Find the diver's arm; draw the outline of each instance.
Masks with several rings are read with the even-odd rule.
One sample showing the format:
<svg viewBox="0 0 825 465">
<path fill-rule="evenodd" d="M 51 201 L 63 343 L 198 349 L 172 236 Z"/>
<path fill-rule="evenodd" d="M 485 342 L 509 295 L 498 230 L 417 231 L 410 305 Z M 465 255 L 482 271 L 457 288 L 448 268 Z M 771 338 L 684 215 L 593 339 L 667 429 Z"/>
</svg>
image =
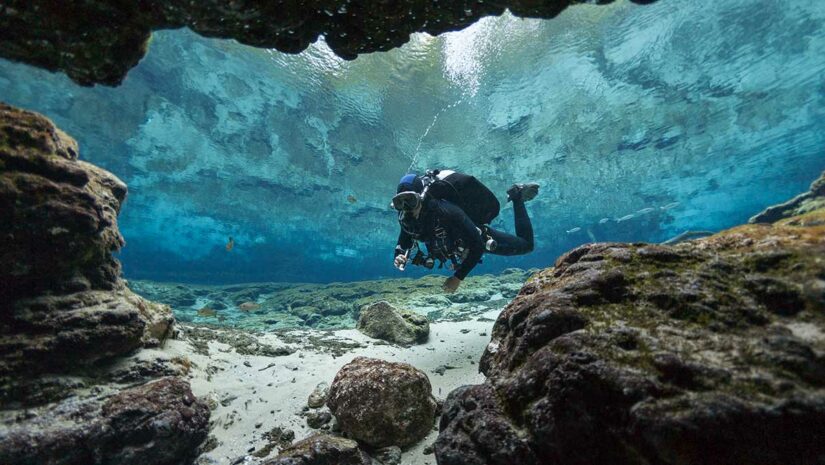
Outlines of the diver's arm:
<svg viewBox="0 0 825 465">
<path fill-rule="evenodd" d="M 447 214 L 446 216 L 463 241 L 464 245 L 469 251 L 467 256 L 456 270 L 454 276 L 462 281 L 478 263 L 480 260 L 484 250 L 484 243 L 477 227 L 461 208 L 447 201 L 443 201 L 443 205 Z"/>
<path fill-rule="evenodd" d="M 395 250 L 394 255 L 396 257 L 405 254 L 408 250 L 412 248 L 413 244 L 413 240 L 410 234 L 402 229 L 399 236 Z"/>
</svg>

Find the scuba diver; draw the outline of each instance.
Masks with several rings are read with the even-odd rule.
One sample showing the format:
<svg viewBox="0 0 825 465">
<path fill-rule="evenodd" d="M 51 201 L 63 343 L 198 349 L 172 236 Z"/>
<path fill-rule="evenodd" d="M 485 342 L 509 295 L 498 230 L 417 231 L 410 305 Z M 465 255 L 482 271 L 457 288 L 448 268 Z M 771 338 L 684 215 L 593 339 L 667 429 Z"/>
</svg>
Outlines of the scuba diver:
<svg viewBox="0 0 825 465">
<path fill-rule="evenodd" d="M 423 176 L 408 174 L 401 179 L 391 205 L 397 210 L 401 230 L 395 250 L 394 266 L 403 272 L 409 260 L 414 264 L 432 269 L 437 259 L 441 269 L 445 263 L 455 272 L 442 285 L 445 292 L 455 292 L 461 282 L 480 261 L 484 252 L 506 256 L 527 254 L 532 251 L 534 246 L 532 226 L 524 203 L 534 198 L 538 193 L 539 185 L 535 183 L 515 184 L 507 190 L 508 200 L 513 202 L 516 236 L 490 228 L 489 223 L 499 214 L 500 205 L 494 194 L 473 176 L 446 170 L 430 170 Z M 426 254 L 418 247 L 419 240 L 426 245 Z"/>
</svg>

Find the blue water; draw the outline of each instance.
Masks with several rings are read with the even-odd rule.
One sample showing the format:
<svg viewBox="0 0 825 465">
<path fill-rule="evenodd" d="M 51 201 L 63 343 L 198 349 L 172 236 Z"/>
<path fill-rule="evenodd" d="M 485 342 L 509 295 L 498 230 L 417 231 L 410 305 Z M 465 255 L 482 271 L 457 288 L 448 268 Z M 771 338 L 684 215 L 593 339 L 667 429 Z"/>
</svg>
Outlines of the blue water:
<svg viewBox="0 0 825 465">
<path fill-rule="evenodd" d="M 246 47 L 231 41 L 205 39 L 185 30 L 156 32 L 147 56 L 119 88 L 81 88 L 59 75 L 0 60 L 0 100 L 44 113 L 79 141 L 83 159 L 107 168 L 128 183 L 130 192 L 119 221 L 127 244 L 120 255 L 127 278 L 217 283 L 252 281 L 347 281 L 399 275 L 390 264 L 398 226 L 388 204 L 398 179 L 409 166 L 451 168 L 474 174 L 501 196 L 513 181 L 537 180 L 544 188 L 528 206 L 537 235 L 537 251 L 525 257 L 486 257 L 475 273 L 550 265 L 560 253 L 588 241 L 661 241 L 687 230 L 719 230 L 741 223 L 757 211 L 801 192 L 825 167 L 825 2 L 818 0 L 662 0 L 646 7 L 620 2 L 607 6 L 577 5 L 550 22 L 504 17 L 486 19 L 465 30 L 436 37 L 417 35 L 404 48 L 343 62 L 320 43 L 298 56 Z M 506 208 L 495 225 L 512 231 L 512 209 Z M 236 240 L 231 252 L 224 247 L 230 235 Z"/>
</svg>

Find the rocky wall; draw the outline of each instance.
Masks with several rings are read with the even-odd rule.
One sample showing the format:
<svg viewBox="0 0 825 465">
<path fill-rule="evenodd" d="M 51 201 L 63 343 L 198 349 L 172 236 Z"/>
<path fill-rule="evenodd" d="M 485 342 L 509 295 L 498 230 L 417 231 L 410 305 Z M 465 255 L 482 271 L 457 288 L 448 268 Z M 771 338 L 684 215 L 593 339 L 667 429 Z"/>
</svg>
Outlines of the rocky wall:
<svg viewBox="0 0 825 465">
<path fill-rule="evenodd" d="M 685 242 L 671 247 L 646 244 L 600 243 L 582 246 L 560 257 L 554 266 L 533 276 L 499 317 L 479 368 L 490 378 L 482 385 L 463 387 L 448 396 L 435 449 L 439 464 L 684 464 L 688 463 L 731 464 L 819 463 L 825 451 L 821 438 L 825 421 L 825 209 L 819 208 L 769 224 L 743 225 L 706 238 Z M 820 179 L 806 198 L 821 200 Z"/>
<path fill-rule="evenodd" d="M 187 360 L 124 359 L 141 348 L 160 345 L 168 336 L 174 321 L 169 307 L 148 301 L 132 293 L 120 276 L 120 265 L 112 254 L 124 244 L 117 227 L 117 215 L 126 195 L 126 186 L 112 174 L 78 159 L 78 144 L 41 115 L 0 103 L 0 298 L 0 463 L 17 464 L 178 464 L 191 457 L 206 435 L 209 411 L 205 404 L 193 396 L 188 383 L 179 377 L 187 371 Z"/>
<path fill-rule="evenodd" d="M 41 115 L 0 104 L 0 237 L 4 238 L 0 245 L 0 335 L 0 376 L 4 377 L 20 371 L 35 372 L 69 369 L 130 352 L 146 343 L 156 344 L 165 337 L 173 318 L 168 307 L 151 303 L 131 293 L 120 276 L 120 265 L 112 254 L 124 244 L 117 227 L 117 215 L 126 195 L 126 186 L 112 174 L 79 160 L 77 143 Z"/>
</svg>

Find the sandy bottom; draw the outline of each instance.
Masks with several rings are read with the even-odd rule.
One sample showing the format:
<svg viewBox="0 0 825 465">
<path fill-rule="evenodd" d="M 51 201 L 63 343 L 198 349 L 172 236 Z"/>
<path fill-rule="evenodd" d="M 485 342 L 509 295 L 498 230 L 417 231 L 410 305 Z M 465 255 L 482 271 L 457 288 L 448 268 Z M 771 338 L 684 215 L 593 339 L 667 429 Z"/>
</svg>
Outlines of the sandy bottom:
<svg viewBox="0 0 825 465">
<path fill-rule="evenodd" d="M 197 354 L 186 340 L 170 340 L 162 350 L 164 357 L 185 356 L 191 360 L 190 383 L 195 394 L 210 401 L 215 408 L 212 412 L 212 434 L 217 441 L 217 447 L 201 456 L 197 464 L 256 464 L 265 460 L 247 455 L 266 446 L 268 442 L 262 435 L 276 427 L 294 431 L 297 441 L 317 431 L 310 428 L 301 414 L 313 389 L 321 382 L 331 383 L 338 370 L 358 355 L 411 364 L 427 374 L 433 387 L 433 396 L 442 400 L 454 389 L 463 385 L 481 383 L 484 378 L 478 371 L 478 361 L 490 338 L 490 332 L 500 309 L 494 309 L 467 321 L 446 321 L 431 323 L 429 343 L 406 348 L 390 345 L 370 338 L 355 330 L 322 331 L 318 330 L 297 330 L 282 334 L 268 333 L 257 336 L 261 342 L 277 347 L 290 347 L 298 350 L 288 356 L 272 357 L 238 354 L 231 346 L 215 341 L 209 341 L 209 355 Z M 437 435 L 435 428 L 428 437 L 404 452 L 401 463 L 406 465 L 421 464 L 435 464 L 435 456 L 422 453 L 426 446 L 432 445 Z M 344 352 L 331 350 L 328 342 L 340 347 L 340 342 L 359 345 Z M 275 448 L 267 458 L 273 458 L 278 452 Z"/>
</svg>

